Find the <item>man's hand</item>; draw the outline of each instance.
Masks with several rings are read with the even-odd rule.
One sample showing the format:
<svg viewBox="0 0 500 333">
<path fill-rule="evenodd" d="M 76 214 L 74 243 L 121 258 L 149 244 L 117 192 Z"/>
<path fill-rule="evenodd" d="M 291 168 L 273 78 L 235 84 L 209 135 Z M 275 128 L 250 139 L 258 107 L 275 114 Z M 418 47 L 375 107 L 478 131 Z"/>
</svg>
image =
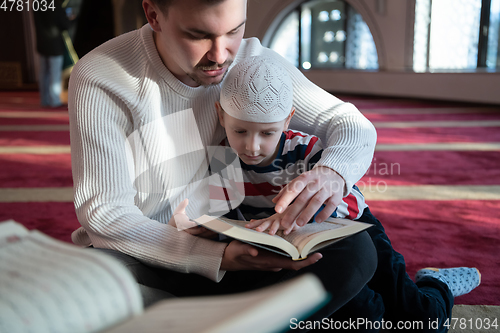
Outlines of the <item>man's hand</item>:
<svg viewBox="0 0 500 333">
<path fill-rule="evenodd" d="M 319 209 L 325 203 L 324 209 L 316 216 L 316 222 L 322 222 L 330 216 L 341 202 L 345 183 L 344 179 L 335 171 L 327 167 L 319 166 L 302 174 L 287 184 L 273 200 L 276 205 L 275 209 L 277 213 L 283 213 L 281 224 L 286 228 L 290 228 L 294 222 L 300 227 L 305 225 Z M 295 203 L 290 204 L 295 199 Z"/>
<path fill-rule="evenodd" d="M 289 258 L 261 249 L 258 250 L 254 247 L 248 244 L 233 240 L 226 248 L 222 259 L 221 270 L 231 271 L 246 270 L 279 271 L 283 269 L 294 270 L 298 270 L 315 263 L 323 257 L 320 253 L 315 253 L 303 260 L 299 261 L 294 261 Z"/>
<path fill-rule="evenodd" d="M 168 224 L 173 226 L 177 228 L 178 230 L 182 230 L 192 235 L 205 238 L 212 238 L 218 234 L 214 232 L 196 224 L 196 223 L 189 219 L 189 218 L 185 212 L 185 209 L 189 203 L 188 199 L 184 199 L 174 211 L 173 215 Z"/>
<path fill-rule="evenodd" d="M 291 227 L 286 228 L 280 224 L 281 222 L 283 214 L 276 213 L 271 216 L 261 219 L 253 219 L 248 223 L 244 227 L 254 229 L 257 231 L 262 232 L 269 229 L 269 235 L 274 235 L 279 230 L 284 230 L 284 234 L 287 235 L 292 231 L 296 230 L 300 228 L 296 223 L 292 223 Z"/>
</svg>

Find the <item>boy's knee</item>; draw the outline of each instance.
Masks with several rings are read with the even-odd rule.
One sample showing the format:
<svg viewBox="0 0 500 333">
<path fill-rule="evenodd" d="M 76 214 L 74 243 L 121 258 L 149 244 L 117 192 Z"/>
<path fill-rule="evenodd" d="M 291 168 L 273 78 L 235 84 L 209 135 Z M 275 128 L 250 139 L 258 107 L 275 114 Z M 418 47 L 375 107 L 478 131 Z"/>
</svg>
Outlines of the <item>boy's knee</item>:
<svg viewBox="0 0 500 333">
<path fill-rule="evenodd" d="M 359 234 L 360 239 L 359 242 L 360 246 L 359 247 L 358 260 L 363 263 L 361 267 L 365 269 L 363 271 L 366 275 L 368 279 L 366 280 L 368 281 L 372 278 L 377 268 L 378 257 L 377 256 L 377 252 L 372 240 L 369 234 L 366 231 Z"/>
<path fill-rule="evenodd" d="M 353 277 L 355 283 L 364 285 L 372 278 L 377 268 L 378 257 L 376 249 L 370 236 L 366 231 L 364 231 L 348 238 L 350 238 L 349 264 L 350 266 L 355 267 L 356 271 Z"/>
</svg>

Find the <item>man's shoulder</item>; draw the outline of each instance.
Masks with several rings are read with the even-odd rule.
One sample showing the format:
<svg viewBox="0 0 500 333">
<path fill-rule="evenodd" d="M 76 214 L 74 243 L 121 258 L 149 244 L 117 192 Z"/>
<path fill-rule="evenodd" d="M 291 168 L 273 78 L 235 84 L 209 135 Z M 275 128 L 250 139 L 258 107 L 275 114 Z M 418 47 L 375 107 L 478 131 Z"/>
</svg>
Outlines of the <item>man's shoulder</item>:
<svg viewBox="0 0 500 333">
<path fill-rule="evenodd" d="M 116 96 L 128 104 L 137 105 L 146 100 L 138 97 L 145 92 L 156 93 L 157 90 L 147 89 L 158 81 L 159 72 L 155 69 L 151 59 L 156 51 L 151 31 L 148 25 L 143 28 L 121 35 L 101 45 L 90 52 L 77 62 L 70 76 L 69 90 L 84 93 L 91 89 L 112 96 Z"/>
<path fill-rule="evenodd" d="M 142 42 L 141 33 L 141 28 L 118 36 L 100 45 L 88 53 L 78 61 L 73 70 L 72 75 L 79 76 L 89 74 L 96 77 L 105 76 L 113 72 L 128 71 L 128 68 L 135 66 L 140 63 L 142 59 L 147 56 L 143 46 L 141 47 Z"/>
</svg>

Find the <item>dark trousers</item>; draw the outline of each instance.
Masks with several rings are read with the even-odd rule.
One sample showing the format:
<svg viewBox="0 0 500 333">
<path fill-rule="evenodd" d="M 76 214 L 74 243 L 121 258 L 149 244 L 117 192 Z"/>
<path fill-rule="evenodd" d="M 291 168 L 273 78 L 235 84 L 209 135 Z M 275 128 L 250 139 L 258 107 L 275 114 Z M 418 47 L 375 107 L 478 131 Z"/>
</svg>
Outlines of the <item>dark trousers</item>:
<svg viewBox="0 0 500 333">
<path fill-rule="evenodd" d="M 453 297 L 448 287 L 440 281 L 430 278 L 424 278 L 415 284 L 406 272 L 406 266 L 403 256 L 394 250 L 380 222 L 371 213 L 367 207 L 359 221 L 374 225 L 367 230 L 377 250 L 378 262 L 377 268 L 374 276 L 356 297 L 333 315 L 332 319 L 340 321 L 362 319 L 376 324 L 364 326 L 364 331 L 371 332 L 377 332 L 382 320 L 386 321 L 385 329 L 392 324 L 392 332 L 402 331 L 437 332 L 447 332 L 443 325 L 445 319 L 450 318 L 453 305 Z M 397 330 L 398 324 L 407 326 Z M 361 326 L 357 328 L 361 330 Z"/>
<path fill-rule="evenodd" d="M 194 274 L 185 274 L 169 270 L 147 266 L 127 255 L 116 251 L 104 249 L 95 249 L 107 253 L 118 259 L 129 268 L 139 284 L 143 297 L 144 305 L 148 306 L 162 299 L 173 297 L 228 294 L 248 291 L 272 285 L 305 273 L 313 273 L 320 279 L 327 290 L 332 296 L 329 302 L 312 317 L 318 320 L 329 316 L 355 296 L 372 277 L 376 267 L 376 258 L 375 249 L 367 232 L 362 232 L 321 250 L 323 258 L 314 264 L 297 271 L 283 270 L 279 272 L 249 271 L 228 271 L 219 283 L 214 282 L 204 277 Z"/>
</svg>

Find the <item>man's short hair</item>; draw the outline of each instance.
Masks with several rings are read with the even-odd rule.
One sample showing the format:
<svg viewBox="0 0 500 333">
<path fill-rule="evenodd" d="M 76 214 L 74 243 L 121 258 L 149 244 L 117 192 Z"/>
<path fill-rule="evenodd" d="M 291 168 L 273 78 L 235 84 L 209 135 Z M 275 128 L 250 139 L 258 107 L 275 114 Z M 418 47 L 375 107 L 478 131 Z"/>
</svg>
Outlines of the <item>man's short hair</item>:
<svg viewBox="0 0 500 333">
<path fill-rule="evenodd" d="M 152 2 L 156 4 L 161 10 L 166 10 L 171 4 L 171 3 L 176 0 L 152 0 Z"/>
<path fill-rule="evenodd" d="M 178 0 L 152 0 L 158 7 L 160 9 L 164 12 L 166 12 L 171 5 Z M 209 4 L 214 4 L 214 5 L 224 1 L 226 0 L 198 0 L 202 2 L 202 3 Z"/>
</svg>

